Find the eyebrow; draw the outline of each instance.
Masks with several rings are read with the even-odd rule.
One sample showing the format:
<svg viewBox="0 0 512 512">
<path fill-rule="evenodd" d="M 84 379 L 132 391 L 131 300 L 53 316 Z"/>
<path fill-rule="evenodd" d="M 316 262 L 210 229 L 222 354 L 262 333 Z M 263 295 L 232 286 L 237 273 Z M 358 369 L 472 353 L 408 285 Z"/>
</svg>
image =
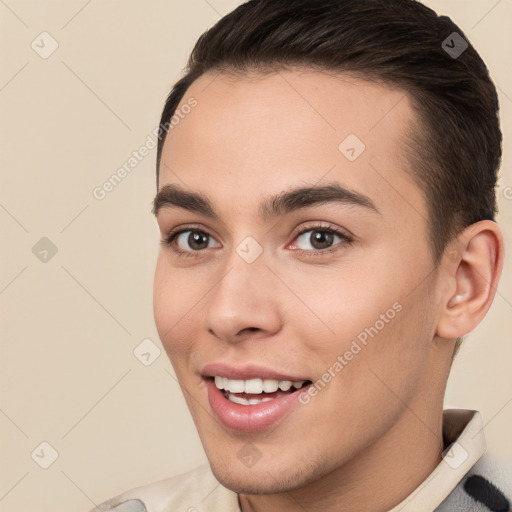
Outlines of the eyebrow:
<svg viewBox="0 0 512 512">
<path fill-rule="evenodd" d="M 295 211 L 318 205 L 330 203 L 339 203 L 351 206 L 358 206 L 372 211 L 376 213 L 380 213 L 374 203 L 368 196 L 346 188 L 335 181 L 322 186 L 307 186 L 297 187 L 266 198 L 259 204 L 259 215 L 264 221 Z M 219 216 L 215 211 L 211 202 L 205 195 L 196 192 L 188 191 L 175 184 L 163 186 L 154 198 L 152 212 L 156 216 L 162 208 L 176 207 L 200 214 L 213 219 L 220 220 Z"/>
</svg>

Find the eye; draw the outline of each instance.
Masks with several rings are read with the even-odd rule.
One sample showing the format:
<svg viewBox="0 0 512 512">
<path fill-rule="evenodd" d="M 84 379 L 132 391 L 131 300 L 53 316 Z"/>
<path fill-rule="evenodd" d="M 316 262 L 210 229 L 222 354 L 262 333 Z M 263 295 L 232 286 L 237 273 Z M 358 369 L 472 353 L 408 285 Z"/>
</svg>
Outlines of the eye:
<svg viewBox="0 0 512 512">
<path fill-rule="evenodd" d="M 313 255 L 317 256 L 336 251 L 340 246 L 352 243 L 352 238 L 335 227 L 317 225 L 308 227 L 297 234 L 291 248 L 307 256 Z M 198 256 L 206 249 L 222 246 L 211 235 L 201 229 L 193 227 L 186 227 L 188 228 L 177 229 L 170 232 L 161 239 L 161 243 L 172 248 L 174 252 L 181 256 Z"/>
<path fill-rule="evenodd" d="M 187 255 L 192 255 L 205 249 L 213 247 L 220 247 L 220 244 L 215 245 L 211 245 L 211 241 L 215 242 L 214 238 L 203 230 L 189 228 L 172 231 L 162 239 L 162 243 L 166 245 L 171 246 L 176 253 L 181 254 L 187 253 Z"/>
<path fill-rule="evenodd" d="M 339 230 L 333 227 L 317 226 L 313 226 L 303 230 L 297 235 L 294 247 L 302 253 L 319 253 L 332 252 L 337 249 L 337 245 L 350 244 L 352 240 L 345 234 Z"/>
</svg>

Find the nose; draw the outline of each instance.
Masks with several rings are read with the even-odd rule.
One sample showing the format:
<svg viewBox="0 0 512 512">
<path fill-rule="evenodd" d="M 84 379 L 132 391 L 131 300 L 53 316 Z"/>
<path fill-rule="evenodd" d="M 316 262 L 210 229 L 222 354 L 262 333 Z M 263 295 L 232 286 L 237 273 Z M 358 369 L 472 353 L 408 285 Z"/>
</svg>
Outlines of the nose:
<svg viewBox="0 0 512 512">
<path fill-rule="evenodd" d="M 268 268 L 263 257 L 251 263 L 247 263 L 235 252 L 225 267 L 223 274 L 210 293 L 204 318 L 205 327 L 210 334 L 223 341 L 230 343 L 236 343 L 248 338 L 268 337 L 278 332 L 282 326 L 282 317 L 279 305 L 279 299 L 275 292 L 278 285 L 276 277 Z"/>
</svg>

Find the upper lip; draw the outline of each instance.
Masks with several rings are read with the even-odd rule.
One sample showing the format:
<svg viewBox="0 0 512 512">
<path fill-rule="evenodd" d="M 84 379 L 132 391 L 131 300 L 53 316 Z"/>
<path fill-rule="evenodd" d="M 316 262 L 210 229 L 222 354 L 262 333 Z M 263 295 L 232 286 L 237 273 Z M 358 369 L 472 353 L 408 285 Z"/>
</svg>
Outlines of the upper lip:
<svg viewBox="0 0 512 512">
<path fill-rule="evenodd" d="M 253 364 L 235 365 L 231 365 L 220 362 L 205 365 L 201 372 L 202 376 L 207 378 L 218 376 L 225 377 L 232 380 L 245 380 L 257 378 L 265 379 L 284 380 L 291 381 L 293 382 L 310 380 L 309 378 L 304 376 L 290 375 L 280 371 Z"/>
</svg>

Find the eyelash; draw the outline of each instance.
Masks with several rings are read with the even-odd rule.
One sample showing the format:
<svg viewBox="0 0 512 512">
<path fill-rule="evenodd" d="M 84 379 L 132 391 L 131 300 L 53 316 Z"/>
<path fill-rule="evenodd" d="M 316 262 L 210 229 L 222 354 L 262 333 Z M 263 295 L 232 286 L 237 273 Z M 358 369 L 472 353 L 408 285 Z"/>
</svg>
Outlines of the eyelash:
<svg viewBox="0 0 512 512">
<path fill-rule="evenodd" d="M 331 225 L 327 226 L 317 225 L 312 225 L 304 228 L 295 235 L 293 240 L 310 231 L 322 232 L 336 235 L 342 240 L 332 247 L 325 249 L 313 250 L 295 249 L 293 250 L 303 256 L 314 257 L 323 256 L 337 251 L 341 245 L 351 245 L 353 240 L 350 236 Z M 161 238 L 161 244 L 172 247 L 170 248 L 181 257 L 199 257 L 204 250 L 194 251 L 188 251 L 178 248 L 174 242 L 179 235 L 185 232 L 198 232 L 210 236 L 206 231 L 197 226 L 187 226 L 170 232 Z"/>
</svg>

